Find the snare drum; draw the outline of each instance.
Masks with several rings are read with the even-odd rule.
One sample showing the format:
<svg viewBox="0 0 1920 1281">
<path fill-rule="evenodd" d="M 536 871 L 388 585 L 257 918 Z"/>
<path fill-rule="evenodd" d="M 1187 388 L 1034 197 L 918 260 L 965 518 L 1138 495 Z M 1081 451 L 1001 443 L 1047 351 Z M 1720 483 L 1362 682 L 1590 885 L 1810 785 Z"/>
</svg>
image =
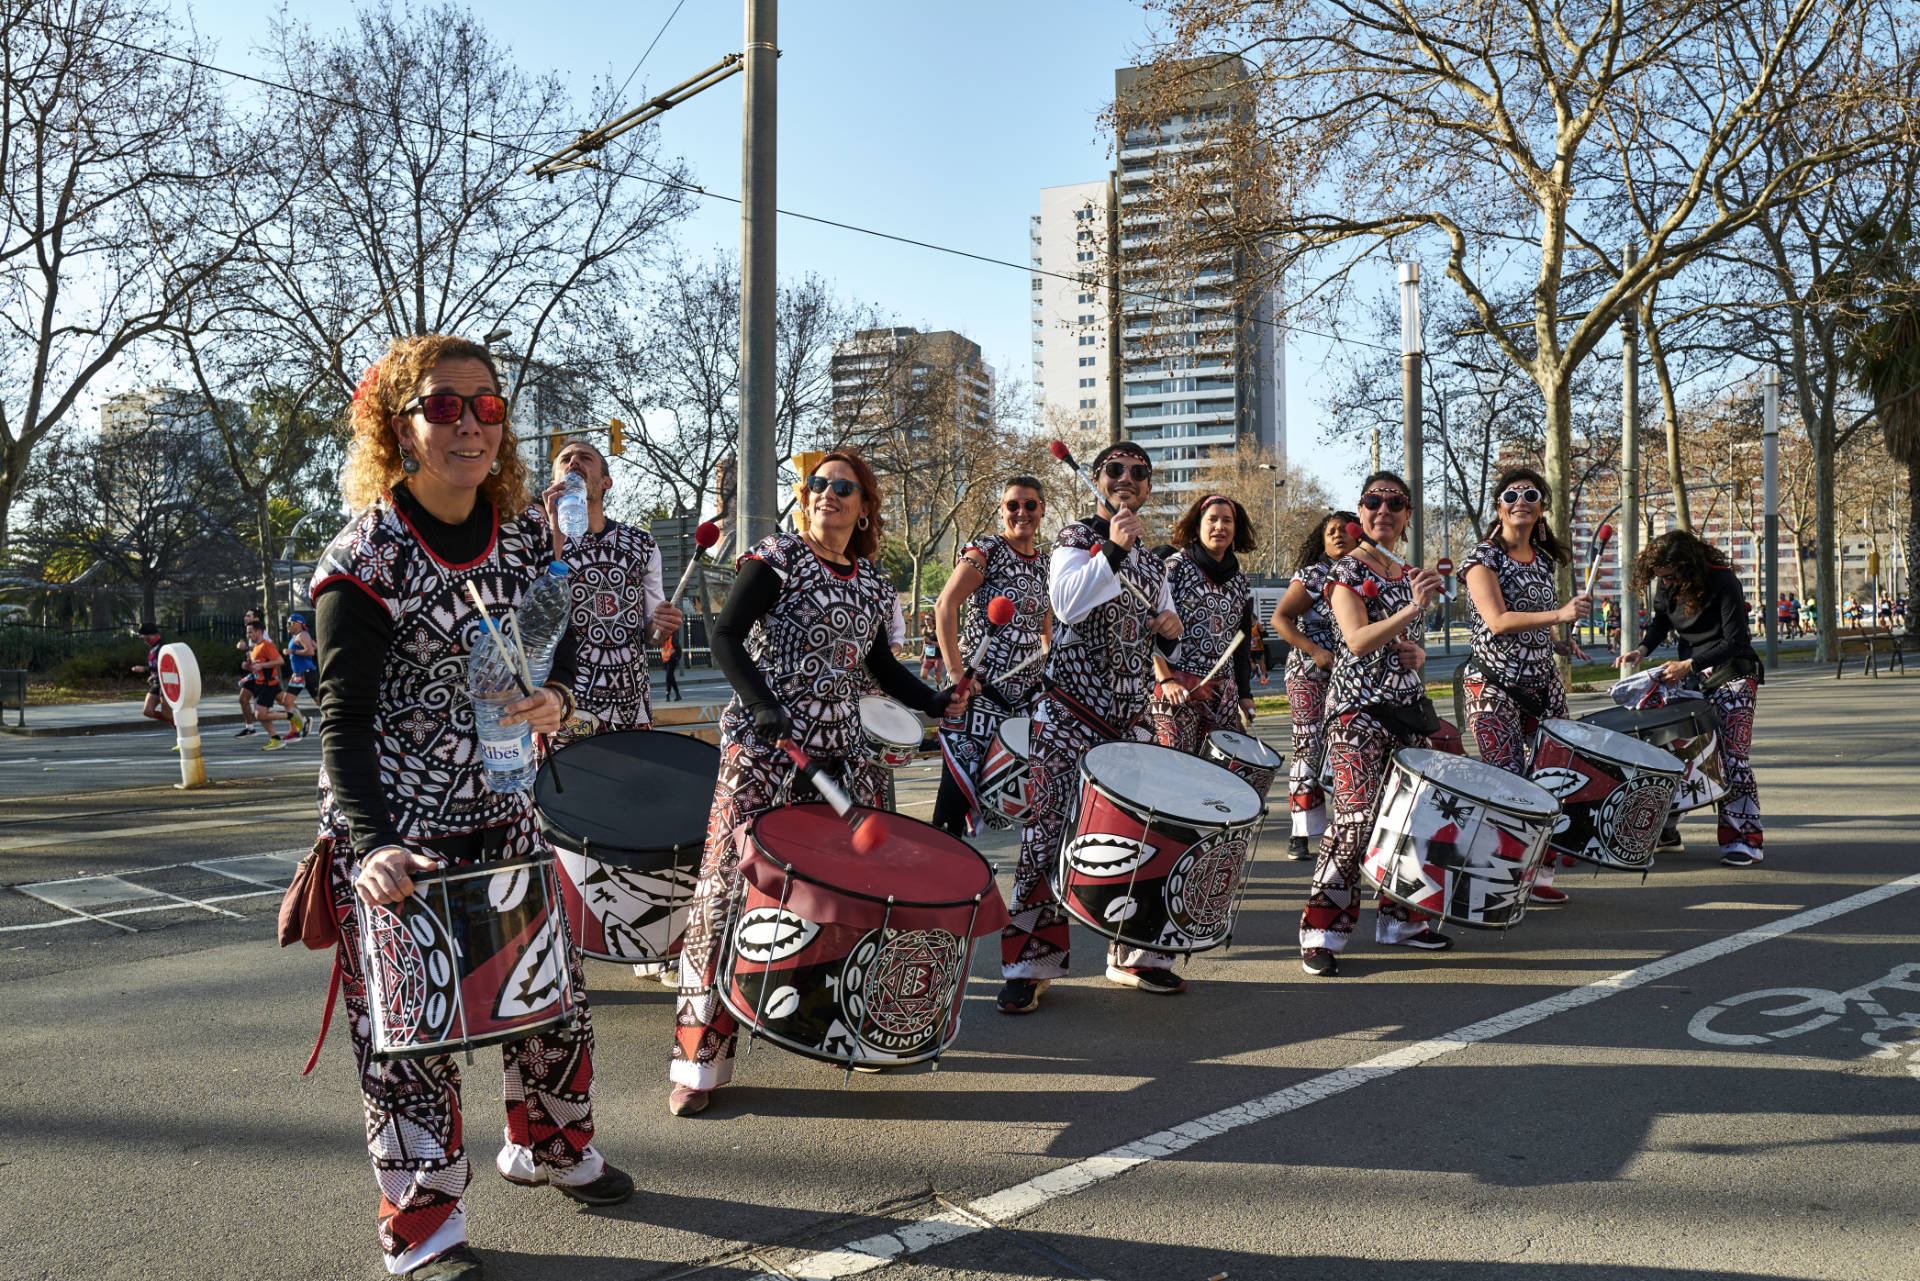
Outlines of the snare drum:
<svg viewBox="0 0 1920 1281">
<path fill-rule="evenodd" d="M 1685 770 L 1674 795 L 1673 810 L 1675 814 L 1719 803 L 1726 793 L 1719 756 L 1717 732 L 1720 723 L 1717 709 L 1707 699 L 1682 691 L 1669 694 L 1665 706 L 1646 708 L 1612 707 L 1582 717 L 1584 722 L 1630 735 L 1668 752 L 1680 761 Z"/>
<path fill-rule="evenodd" d="M 1057 858 L 1053 887 L 1064 909 L 1091 929 L 1127 947 L 1187 954 L 1229 942 L 1252 833 L 1264 807 L 1255 788 L 1234 773 L 1197 757 L 1158 745 L 1110 742 L 1090 748 L 1081 759 L 1077 828 L 1067 834 Z"/>
<path fill-rule="evenodd" d="M 1553 794 L 1521 777 L 1482 762 L 1432 749 L 1403 748 L 1395 752 L 1381 796 L 1379 814 L 1362 863 L 1363 875 L 1389 898 L 1417 910 L 1471 928 L 1506 929 L 1520 922 L 1536 872 L 1561 809 Z"/>
<path fill-rule="evenodd" d="M 802 804 L 773 809 L 754 820 L 740 865 L 742 888 L 725 937 L 715 985 L 723 1004 L 748 1030 L 798 1054 L 838 1064 L 905 1064 L 939 1056 L 956 1037 L 974 939 L 999 932 L 1009 919 L 989 864 L 965 842 L 915 819 L 889 815 L 889 837 L 879 857 L 862 856 L 852 848 L 848 824 L 825 804 Z"/>
<path fill-rule="evenodd" d="M 864 695 L 858 701 L 858 710 L 864 738 L 871 756 L 889 769 L 898 769 L 911 763 L 923 740 L 923 729 L 920 721 L 908 707 L 894 699 L 880 695 Z"/>
<path fill-rule="evenodd" d="M 1200 753 L 1202 758 L 1234 773 L 1252 786 L 1262 801 L 1266 800 L 1272 780 L 1284 767 L 1284 760 L 1280 754 L 1260 739 L 1233 731 L 1220 730 L 1209 733 Z"/>
<path fill-rule="evenodd" d="M 1652 866 L 1654 849 L 1684 768 L 1674 756 L 1635 738 L 1589 722 L 1550 718 L 1542 722 L 1528 777 L 1559 799 L 1563 812 L 1548 843 L 1552 850 L 1605 867 L 1645 871 Z"/>
<path fill-rule="evenodd" d="M 720 759 L 719 748 L 687 735 L 655 730 L 608 733 L 579 740 L 555 752 L 541 767 L 533 790 L 541 830 L 556 850 L 562 900 L 574 943 L 589 958 L 638 964 L 659 963 L 679 953 L 699 874 Z"/>
<path fill-rule="evenodd" d="M 518 1040 L 556 1026 L 572 1016 L 575 1001 L 568 967 L 566 931 L 556 912 L 553 861 L 546 858 L 522 858 L 414 874 L 415 893 L 398 903 L 376 906 L 354 899 L 375 1059 L 423 1057 Z"/>
<path fill-rule="evenodd" d="M 1024 716 L 1011 716 L 1002 720 L 995 731 L 982 764 L 978 784 L 979 806 L 988 824 L 995 827 L 1024 825 L 1031 813 L 1032 797 L 1030 786 L 1030 744 L 1031 718 Z"/>
</svg>

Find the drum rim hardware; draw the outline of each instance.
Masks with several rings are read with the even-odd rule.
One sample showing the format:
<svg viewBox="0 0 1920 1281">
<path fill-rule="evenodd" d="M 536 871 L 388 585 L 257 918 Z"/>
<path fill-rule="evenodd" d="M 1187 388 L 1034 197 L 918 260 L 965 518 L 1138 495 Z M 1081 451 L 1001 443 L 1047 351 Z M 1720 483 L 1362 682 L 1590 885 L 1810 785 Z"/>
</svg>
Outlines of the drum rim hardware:
<svg viewBox="0 0 1920 1281">
<path fill-rule="evenodd" d="M 822 802 L 804 802 L 797 805 L 785 805 L 770 809 L 755 817 L 748 829 L 748 835 L 758 855 L 786 873 L 790 881 L 796 879 L 866 902 L 906 908 L 927 909 L 958 907 L 970 902 L 977 905 L 994 883 L 993 865 L 966 841 L 907 815 L 888 815 L 892 819 L 905 821 L 925 828 L 961 845 L 977 860 L 987 876 L 987 885 L 969 897 L 934 901 L 905 899 L 896 895 L 878 896 L 833 884 L 799 869 L 772 852 L 759 838 L 760 823 L 776 815 L 814 805 L 832 810 Z M 887 813 L 870 807 L 855 805 L 853 809 L 873 814 Z"/>
<path fill-rule="evenodd" d="M 1550 818 L 1561 812 L 1560 802 L 1551 792 L 1523 776 L 1514 774 L 1470 757 L 1460 756 L 1434 748 L 1403 747 L 1395 750 L 1390 758 L 1397 761 L 1405 753 L 1425 753 L 1447 761 L 1465 761 L 1474 766 L 1495 771 L 1538 791 L 1549 799 L 1551 806 L 1541 810 L 1530 810 L 1477 795 L 1473 798 L 1476 802 L 1515 817 L 1531 819 Z M 1417 776 L 1439 784 L 1441 780 L 1429 777 L 1410 761 L 1407 768 Z"/>
</svg>

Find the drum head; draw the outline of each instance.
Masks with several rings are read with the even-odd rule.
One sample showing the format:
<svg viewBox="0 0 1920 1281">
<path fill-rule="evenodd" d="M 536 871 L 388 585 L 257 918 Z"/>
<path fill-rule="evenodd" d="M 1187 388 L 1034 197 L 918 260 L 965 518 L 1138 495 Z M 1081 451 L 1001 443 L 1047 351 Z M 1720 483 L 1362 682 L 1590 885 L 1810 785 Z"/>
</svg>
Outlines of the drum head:
<svg viewBox="0 0 1920 1281">
<path fill-rule="evenodd" d="M 1494 766 L 1466 757 L 1430 749 L 1403 748 L 1394 752 L 1394 760 L 1413 773 L 1451 791 L 1462 793 L 1515 814 L 1544 818 L 1553 816 L 1560 811 L 1560 803 L 1551 793 L 1526 779 Z"/>
<path fill-rule="evenodd" d="M 1706 699 L 1686 698 L 1676 700 L 1662 707 L 1642 709 L 1619 707 L 1606 708 L 1581 718 L 1583 722 L 1633 736 L 1658 747 L 1682 739 L 1691 738 L 1718 729 L 1719 722 L 1716 709 Z"/>
<path fill-rule="evenodd" d="M 898 814 L 884 815 L 889 835 L 878 857 L 855 852 L 848 823 L 825 804 L 790 805 L 769 811 L 756 819 L 751 832 L 759 851 L 793 875 L 848 895 L 884 903 L 890 896 L 902 907 L 944 907 L 971 904 L 977 896 L 994 891 L 993 871 L 984 858 L 967 843 L 926 823 Z"/>
<path fill-rule="evenodd" d="M 861 723 L 866 731 L 889 743 L 918 745 L 922 741 L 923 731 L 920 721 L 910 709 L 898 701 L 882 695 L 866 695 L 857 700 Z"/>
<path fill-rule="evenodd" d="M 1030 756 L 1030 741 L 1031 719 L 1026 716 L 1008 718 L 1001 722 L 997 732 L 999 736 L 1005 743 L 1009 751 L 1024 759 Z"/>
<path fill-rule="evenodd" d="M 597 735 L 563 747 L 543 764 L 534 783 L 534 798 L 542 831 L 555 845 L 578 853 L 590 842 L 594 856 L 609 862 L 649 852 L 704 846 L 719 768 L 720 749 L 691 736 L 656 730 L 636 730 Z M 564 793 L 555 783 L 556 768 Z"/>
<path fill-rule="evenodd" d="M 1210 734 L 1209 738 L 1223 754 L 1247 764 L 1276 769 L 1284 763 L 1281 756 L 1271 747 L 1259 739 L 1233 731 L 1219 730 Z"/>
<path fill-rule="evenodd" d="M 1591 722 L 1554 718 L 1541 721 L 1541 732 L 1586 755 L 1662 773 L 1678 773 L 1683 764 L 1670 754 L 1631 735 Z"/>
<path fill-rule="evenodd" d="M 1223 767 L 1171 748 L 1148 744 L 1109 742 L 1092 747 L 1081 759 L 1081 772 L 1104 791 L 1136 808 L 1147 809 L 1175 820 L 1209 827 L 1250 822 L 1259 816 L 1263 803 L 1253 787 Z"/>
</svg>

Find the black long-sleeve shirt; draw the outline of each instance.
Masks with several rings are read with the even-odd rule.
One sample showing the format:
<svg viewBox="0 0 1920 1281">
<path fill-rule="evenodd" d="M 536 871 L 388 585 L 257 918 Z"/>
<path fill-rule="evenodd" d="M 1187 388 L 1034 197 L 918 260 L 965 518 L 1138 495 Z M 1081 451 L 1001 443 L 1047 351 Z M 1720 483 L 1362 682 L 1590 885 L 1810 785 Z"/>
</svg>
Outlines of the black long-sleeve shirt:
<svg viewBox="0 0 1920 1281">
<path fill-rule="evenodd" d="M 1696 669 L 1713 668 L 1743 656 L 1756 657 L 1751 639 L 1744 590 L 1737 575 L 1729 569 L 1715 569 L 1710 574 L 1705 598 L 1693 613 L 1681 614 L 1675 612 L 1679 607 L 1664 584 L 1657 584 L 1650 600 L 1652 616 L 1643 640 L 1643 652 L 1651 656 L 1671 634 L 1677 641 L 1682 657 L 1692 661 Z"/>
<path fill-rule="evenodd" d="M 332 794 L 349 824 L 356 855 L 363 857 L 383 846 L 403 843 L 390 817 L 380 778 L 375 722 L 386 658 L 393 641 L 393 621 L 383 606 L 350 582 L 337 581 L 324 586 L 315 599 L 322 756 Z M 482 497 L 466 520 L 457 525 L 441 521 L 426 510 L 402 483 L 392 489 L 394 501 L 428 549 L 443 561 L 454 564 L 470 563 L 484 553 L 494 528 L 492 505 Z M 570 628 L 562 635 L 548 680 L 550 684 L 571 686 L 576 672 L 577 639 Z"/>
</svg>

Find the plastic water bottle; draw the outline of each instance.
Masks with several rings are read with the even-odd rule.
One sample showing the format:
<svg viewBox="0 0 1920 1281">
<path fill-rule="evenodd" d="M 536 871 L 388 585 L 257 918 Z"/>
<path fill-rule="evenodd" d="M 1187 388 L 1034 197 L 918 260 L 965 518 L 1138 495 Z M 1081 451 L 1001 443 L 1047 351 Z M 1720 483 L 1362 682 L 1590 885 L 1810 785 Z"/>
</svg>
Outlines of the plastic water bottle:
<svg viewBox="0 0 1920 1281">
<path fill-rule="evenodd" d="M 513 664 L 492 630 L 483 627 L 467 659 L 467 683 L 488 789 L 497 793 L 521 793 L 531 788 L 537 769 L 532 731 L 526 723 L 505 727 L 499 723 L 507 705 L 523 697 L 513 675 Z"/>
<path fill-rule="evenodd" d="M 547 678 L 561 637 L 567 625 L 571 604 L 571 591 L 565 562 L 553 561 L 543 575 L 530 587 L 514 617 L 515 633 L 524 650 L 533 686 L 536 690 Z"/>
<path fill-rule="evenodd" d="M 566 489 L 556 502 L 557 516 L 561 531 L 568 542 L 577 539 L 588 530 L 589 516 L 586 481 L 578 472 L 569 472 L 565 480 Z"/>
</svg>

